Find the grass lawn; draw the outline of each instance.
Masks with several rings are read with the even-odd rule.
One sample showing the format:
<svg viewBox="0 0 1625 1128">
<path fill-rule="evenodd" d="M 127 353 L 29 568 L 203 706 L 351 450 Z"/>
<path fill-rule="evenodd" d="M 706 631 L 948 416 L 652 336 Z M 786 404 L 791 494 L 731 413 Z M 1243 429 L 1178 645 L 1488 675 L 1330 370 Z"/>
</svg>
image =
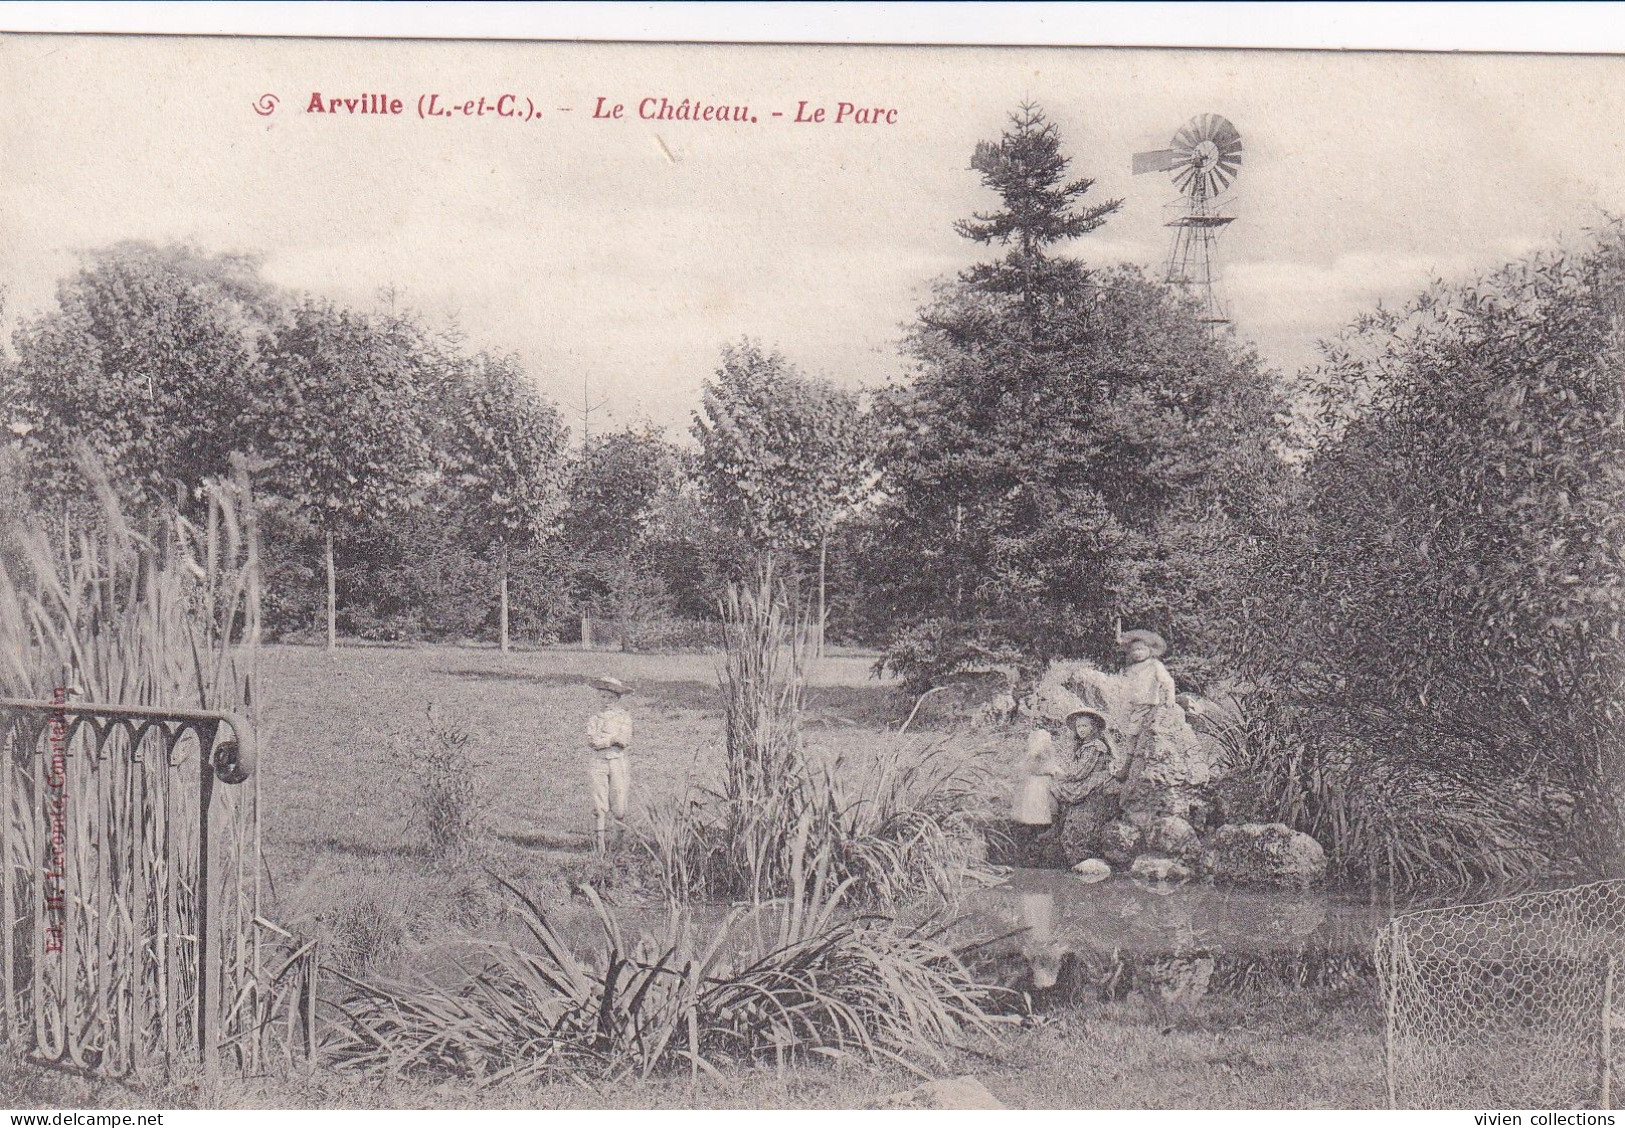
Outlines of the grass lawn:
<svg viewBox="0 0 1625 1128">
<path fill-rule="evenodd" d="M 361 962 L 388 964 L 394 926 L 405 925 L 407 942 L 440 938 L 448 924 L 484 933 L 500 930 L 504 900 L 487 871 L 535 891 L 568 916 L 571 885 L 587 877 L 621 903 L 639 897 L 638 878 L 647 874 L 639 848 L 629 840 L 618 860 L 597 859 L 590 851 L 592 816 L 587 787 L 586 718 L 601 706 L 586 681 L 603 672 L 634 685 L 631 816 L 633 830 L 644 822 L 643 805 L 680 796 L 691 782 L 714 783 L 720 763 L 721 703 L 713 657 L 706 655 L 650 655 L 551 650 L 502 653 L 490 647 L 344 647 L 332 654 L 315 647 L 275 646 L 262 650 L 259 675 L 264 859 L 272 884 L 271 915 L 285 924 L 307 931 L 320 916 Z M 471 733 L 481 831 L 475 850 L 455 859 L 432 859 L 407 824 L 412 784 L 391 758 L 391 749 L 410 755 L 426 746 L 425 709 L 430 706 Z M 809 743 L 857 755 L 882 746 L 908 709 L 895 686 L 871 679 L 869 657 L 823 658 L 811 672 L 806 727 Z M 961 741 L 965 754 L 1002 757 L 1016 748 L 1014 736 L 1001 735 Z M 394 920 L 366 920 L 374 907 Z M 933 736 L 910 734 L 906 739 L 923 744 Z"/>
<path fill-rule="evenodd" d="M 1039 1027 L 1012 1032 L 989 1056 L 948 1061 L 939 1075 L 975 1074 L 1004 1103 L 1015 1108 L 1382 1108 L 1381 1035 L 1373 1007 L 1348 1003 L 1326 1006 L 1311 997 L 1248 1003 L 1213 999 L 1175 1016 L 1135 999 L 1069 1012 Z M 473 1090 L 459 1085 L 360 1080 L 352 1075 L 321 1071 L 305 1079 L 194 1080 L 145 1087 L 87 1080 L 0 1057 L 1 1092 L 18 1108 L 483 1108 L 861 1108 L 920 1079 L 899 1069 L 874 1070 L 853 1064 L 809 1066 L 779 1074 L 770 1067 L 746 1069 L 720 1082 L 702 1076 L 692 1086 L 687 1076 L 605 1085 L 556 1084 Z"/>
<path fill-rule="evenodd" d="M 586 878 L 624 905 L 646 899 L 648 871 L 634 843 L 607 861 L 591 854 L 584 720 L 599 706 L 586 679 L 607 672 L 634 685 L 633 828 L 643 803 L 679 795 L 692 780 L 710 781 L 720 760 L 721 704 L 712 657 L 428 647 L 273 647 L 261 651 L 259 677 L 264 858 L 272 889 L 265 915 L 323 940 L 326 960 L 353 971 L 385 976 L 412 966 L 453 971 L 447 939 L 457 934 L 513 935 L 493 872 L 530 889 L 563 917 L 586 915 L 571 886 Z M 1311 995 L 1245 1004 L 1213 997 L 1175 1014 L 1136 998 L 1062 1011 L 1036 1027 L 1010 1031 L 992 1057 L 945 1062 L 937 1074 L 974 1073 L 1013 1107 L 1370 1107 L 1382 1101 L 1380 1034 L 1368 1002 L 1327 1003 Z M 179 1081 L 131 1085 L 78 1078 L 0 1057 L 0 1097 L 18 1107 L 856 1107 L 916 1082 L 907 1073 L 848 1065 L 746 1070 L 724 1082 L 678 1078 L 607 1087 L 568 1084 L 484 1091 L 403 1081 L 377 1083 L 327 1071 L 295 1079 Z M 472 851 L 445 860 L 432 857 L 406 824 L 411 784 L 391 756 L 424 748 L 423 712 L 430 705 L 471 733 L 482 830 Z M 808 742 L 857 756 L 887 743 L 912 702 L 869 676 L 870 658 L 837 655 L 815 665 L 808 695 Z M 960 754 L 987 758 L 1005 778 L 1020 752 L 1021 734 L 954 734 Z M 940 739 L 927 715 L 913 742 Z"/>
</svg>

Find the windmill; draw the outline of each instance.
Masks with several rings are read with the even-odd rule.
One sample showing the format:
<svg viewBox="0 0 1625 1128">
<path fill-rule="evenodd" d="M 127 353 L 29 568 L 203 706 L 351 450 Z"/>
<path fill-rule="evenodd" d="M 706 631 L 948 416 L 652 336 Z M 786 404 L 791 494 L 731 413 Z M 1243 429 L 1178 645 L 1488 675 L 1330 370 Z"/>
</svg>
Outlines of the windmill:
<svg viewBox="0 0 1625 1128">
<path fill-rule="evenodd" d="M 1216 233 L 1236 218 L 1223 212 L 1229 201 L 1224 195 L 1239 172 L 1243 153 L 1241 136 L 1232 123 L 1218 114 L 1204 113 L 1192 118 L 1176 132 L 1169 148 L 1133 154 L 1132 173 L 1168 172 L 1183 198 L 1168 208 L 1172 215 L 1164 224 L 1175 231 L 1166 266 L 1166 281 L 1190 293 L 1198 302 L 1200 320 L 1217 325 L 1230 322 L 1226 306 L 1218 300 L 1214 284 L 1218 277 L 1215 260 Z"/>
</svg>

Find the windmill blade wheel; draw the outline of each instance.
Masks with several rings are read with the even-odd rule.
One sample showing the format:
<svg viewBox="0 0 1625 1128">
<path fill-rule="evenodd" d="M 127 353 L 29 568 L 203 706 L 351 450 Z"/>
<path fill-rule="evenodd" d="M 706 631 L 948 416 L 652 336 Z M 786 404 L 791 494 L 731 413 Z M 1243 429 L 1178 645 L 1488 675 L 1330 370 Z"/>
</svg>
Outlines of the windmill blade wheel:
<svg viewBox="0 0 1625 1128">
<path fill-rule="evenodd" d="M 1170 148 L 1178 155 L 1178 163 L 1171 171 L 1174 185 L 1184 194 L 1214 196 L 1229 188 L 1236 178 L 1243 160 L 1243 143 L 1239 132 L 1229 120 L 1217 114 L 1202 113 L 1189 120 L 1174 135 Z"/>
</svg>

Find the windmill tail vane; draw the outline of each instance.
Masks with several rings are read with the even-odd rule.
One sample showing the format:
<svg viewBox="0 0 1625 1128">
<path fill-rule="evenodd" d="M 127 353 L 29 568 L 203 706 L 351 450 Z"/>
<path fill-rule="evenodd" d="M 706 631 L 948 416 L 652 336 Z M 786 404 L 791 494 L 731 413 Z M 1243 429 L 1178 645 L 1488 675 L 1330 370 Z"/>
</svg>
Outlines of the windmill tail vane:
<svg viewBox="0 0 1625 1128">
<path fill-rule="evenodd" d="M 1230 323 L 1229 312 L 1215 290 L 1219 275 L 1216 259 L 1217 233 L 1235 219 L 1224 212 L 1221 198 L 1235 181 L 1244 157 L 1240 133 L 1230 121 L 1216 114 L 1204 113 L 1192 118 L 1175 133 L 1169 147 L 1133 154 L 1132 171 L 1135 175 L 1166 172 L 1181 195 L 1165 225 L 1174 231 L 1165 271 L 1165 280 L 1191 295 L 1197 303 L 1199 319 L 1215 326 Z"/>
</svg>

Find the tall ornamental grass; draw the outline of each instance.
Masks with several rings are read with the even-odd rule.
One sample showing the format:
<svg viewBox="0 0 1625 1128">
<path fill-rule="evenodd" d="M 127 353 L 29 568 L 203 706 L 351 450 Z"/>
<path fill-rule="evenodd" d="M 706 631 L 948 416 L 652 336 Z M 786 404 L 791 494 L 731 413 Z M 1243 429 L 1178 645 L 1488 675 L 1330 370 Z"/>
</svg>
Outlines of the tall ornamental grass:
<svg viewBox="0 0 1625 1128">
<path fill-rule="evenodd" d="M 679 901 L 695 898 L 762 902 L 794 893 L 797 856 L 826 859 L 820 880 L 850 889 L 852 899 L 890 906 L 923 893 L 951 899 L 966 877 L 985 873 L 984 853 L 971 813 L 992 789 L 983 770 L 958 756 L 951 740 L 891 746 L 874 755 L 822 754 L 807 748 L 800 728 L 814 628 L 809 617 L 795 614 L 768 567 L 752 587 L 732 587 L 722 606 L 726 647 L 719 674 L 724 701 L 724 776 L 713 786 L 695 786 L 672 803 L 652 809 L 648 845 L 660 867 L 668 896 Z"/>
<path fill-rule="evenodd" d="M 845 1058 L 924 1071 L 927 1065 L 945 1066 L 949 1051 L 989 1044 L 1006 1018 L 1007 992 L 977 983 L 960 958 L 928 927 L 902 928 L 889 918 L 855 914 L 847 903 L 851 883 L 828 886 L 834 860 L 826 853 L 795 856 L 792 897 L 732 910 L 707 930 L 684 908 L 672 906 L 664 929 L 629 936 L 614 910 L 583 886 L 603 934 L 596 953 L 584 955 L 574 950 L 533 900 L 508 885 L 533 944 L 483 943 L 484 967 L 449 987 L 426 979 L 382 984 L 345 977 L 350 993 L 338 1006 L 325 1052 L 337 1065 L 383 1076 L 459 1076 L 483 1086 L 561 1076 L 610 1080 L 675 1071 L 719 1077 L 724 1066 L 769 1061 L 781 1067 L 808 1060 Z"/>
<path fill-rule="evenodd" d="M 210 1007 L 209 1042 L 237 1047 L 239 1062 L 255 1068 L 262 1050 L 261 1023 L 278 992 L 259 922 L 258 772 L 241 785 L 212 787 L 209 969 L 199 966 L 200 835 L 203 831 L 198 758 L 210 754 L 190 735 L 166 749 L 160 728 L 114 725 L 103 742 L 69 714 L 60 722 L 66 763 L 59 776 L 42 773 L 36 747 L 18 739 L 0 766 L 0 832 L 5 835 L 3 895 L 25 915 L 0 943 L 38 934 L 43 922 L 29 919 L 34 884 L 46 869 L 39 811 L 59 793 L 65 816 L 63 902 L 56 919 L 72 939 L 60 955 L 30 943 L 7 956 L 38 963 L 43 990 L 6 999 L 8 1010 L 42 1012 L 37 1053 L 116 1075 L 205 1053 L 196 1043 L 196 993 L 207 969 L 218 986 Z M 82 447 L 79 467 L 97 503 L 75 515 L 21 519 L 8 529 L 0 556 L 0 697 L 171 709 L 247 712 L 259 620 L 259 582 L 253 506 L 245 474 L 204 488 L 195 520 L 170 509 L 138 522 L 127 519 L 97 461 Z"/>
</svg>

